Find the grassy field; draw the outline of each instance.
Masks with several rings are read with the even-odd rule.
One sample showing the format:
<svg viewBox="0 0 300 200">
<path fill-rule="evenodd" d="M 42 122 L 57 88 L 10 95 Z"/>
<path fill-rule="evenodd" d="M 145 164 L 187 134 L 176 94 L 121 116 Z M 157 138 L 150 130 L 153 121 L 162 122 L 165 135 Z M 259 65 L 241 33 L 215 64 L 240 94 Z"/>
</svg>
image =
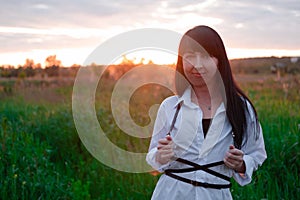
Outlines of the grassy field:
<svg viewBox="0 0 300 200">
<path fill-rule="evenodd" d="M 149 173 L 137 174 L 120 172 L 103 165 L 89 154 L 81 142 L 76 131 L 73 120 L 71 106 L 72 80 L 64 81 L 54 79 L 49 81 L 17 80 L 1 80 L 0 96 L 1 100 L 0 109 L 0 138 L 1 142 L 0 151 L 0 199 L 150 199 L 151 195 L 159 176 L 154 176 Z M 300 147 L 299 143 L 300 131 L 300 94 L 299 75 L 285 75 L 281 80 L 277 80 L 275 75 L 246 74 L 237 76 L 237 80 L 252 100 L 257 109 L 263 129 L 268 158 L 262 167 L 255 173 L 251 184 L 241 187 L 234 183 L 231 190 L 235 199 L 300 199 Z M 126 150 L 146 152 L 150 139 L 139 139 L 127 136 L 115 125 L 110 110 L 100 103 L 96 108 L 98 117 L 111 140 Z M 145 98 L 153 100 L 148 105 L 159 102 L 166 96 L 170 95 L 169 91 L 163 88 L 146 86 L 135 93 L 135 97 L 132 101 L 131 115 L 142 124 L 148 122 L 147 111 L 148 106 L 138 102 L 141 99 L 157 93 L 151 91 L 161 91 L 161 95 L 151 96 Z M 105 102 L 110 96 L 110 90 L 113 85 L 106 85 L 106 93 L 98 97 L 96 102 Z"/>
</svg>

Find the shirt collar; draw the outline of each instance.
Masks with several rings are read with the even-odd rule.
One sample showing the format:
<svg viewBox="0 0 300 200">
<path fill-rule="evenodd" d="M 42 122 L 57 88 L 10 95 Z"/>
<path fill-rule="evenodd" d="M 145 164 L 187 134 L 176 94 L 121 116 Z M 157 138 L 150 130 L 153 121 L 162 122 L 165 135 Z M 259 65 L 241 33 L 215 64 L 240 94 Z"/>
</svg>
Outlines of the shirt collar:
<svg viewBox="0 0 300 200">
<path fill-rule="evenodd" d="M 184 104 L 192 109 L 199 108 L 199 106 L 192 102 L 191 99 L 191 94 L 192 90 L 190 85 L 184 92 L 182 96 L 178 96 L 178 99 L 174 106 L 175 109 L 179 103 L 183 103 Z M 216 114 L 223 112 L 227 111 L 226 110 L 224 103 L 222 102 L 218 108 L 216 112 Z"/>
<path fill-rule="evenodd" d="M 198 106 L 194 103 L 191 101 L 191 94 L 192 90 L 190 86 L 184 91 L 184 92 L 182 96 L 179 96 L 177 101 L 175 105 L 174 106 L 174 107 L 178 107 L 176 106 L 180 103 L 182 103 L 189 107 L 193 109 L 196 108 L 198 108 Z"/>
</svg>

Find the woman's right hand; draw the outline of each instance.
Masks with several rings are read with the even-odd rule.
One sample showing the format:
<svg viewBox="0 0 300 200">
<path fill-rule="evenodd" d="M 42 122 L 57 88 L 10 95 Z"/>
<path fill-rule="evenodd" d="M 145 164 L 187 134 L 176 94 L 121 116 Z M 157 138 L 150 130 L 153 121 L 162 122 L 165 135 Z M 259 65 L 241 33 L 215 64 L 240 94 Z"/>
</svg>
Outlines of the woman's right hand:
<svg viewBox="0 0 300 200">
<path fill-rule="evenodd" d="M 168 163 L 174 155 L 173 144 L 173 142 L 171 136 L 170 137 L 169 135 L 164 138 L 159 140 L 157 148 L 158 150 L 156 154 L 156 161 L 158 161 L 161 165 Z"/>
</svg>

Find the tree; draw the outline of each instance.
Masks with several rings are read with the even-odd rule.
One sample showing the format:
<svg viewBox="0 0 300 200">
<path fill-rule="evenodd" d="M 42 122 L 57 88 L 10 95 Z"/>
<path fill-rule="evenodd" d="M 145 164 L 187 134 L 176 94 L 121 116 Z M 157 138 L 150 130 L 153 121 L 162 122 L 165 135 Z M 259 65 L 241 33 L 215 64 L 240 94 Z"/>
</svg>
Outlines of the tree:
<svg viewBox="0 0 300 200">
<path fill-rule="evenodd" d="M 127 55 L 122 55 L 123 58 L 121 64 L 124 65 L 134 66 L 135 65 L 134 62 L 136 58 L 132 59 L 129 59 L 125 56 Z"/>
<path fill-rule="evenodd" d="M 60 67 L 61 65 L 61 61 L 56 58 L 56 55 L 51 55 L 47 57 L 45 61 L 46 67 L 50 67 L 55 66 Z"/>
<path fill-rule="evenodd" d="M 34 68 L 35 66 L 34 60 L 30 59 L 27 58 L 23 67 L 23 68 L 22 72 L 23 70 L 25 74 L 25 77 L 33 77 L 35 74 Z M 22 76 L 24 76 L 23 74 Z"/>
<path fill-rule="evenodd" d="M 56 55 L 50 55 L 52 56 L 48 56 L 45 61 L 46 66 L 45 71 L 46 74 L 50 77 L 54 76 L 58 76 L 59 74 L 59 68 L 61 65 L 61 61 L 56 58 Z"/>
</svg>

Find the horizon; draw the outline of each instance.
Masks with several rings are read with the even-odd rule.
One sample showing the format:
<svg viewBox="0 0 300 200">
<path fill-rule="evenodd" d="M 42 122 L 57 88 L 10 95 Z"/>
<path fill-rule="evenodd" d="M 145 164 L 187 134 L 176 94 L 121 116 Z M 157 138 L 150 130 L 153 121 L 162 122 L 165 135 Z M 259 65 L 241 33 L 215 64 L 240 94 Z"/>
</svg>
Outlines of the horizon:
<svg viewBox="0 0 300 200">
<path fill-rule="evenodd" d="M 125 56 L 127 61 L 130 61 L 127 63 L 123 61 L 126 61 L 120 58 L 115 61 L 116 62 L 105 64 L 97 63 L 93 62 L 85 65 L 82 64 L 84 63 L 74 63 L 69 65 L 65 65 L 62 61 L 59 66 L 60 67 L 65 67 L 80 66 L 78 67 L 85 66 L 89 66 L 94 64 L 98 66 L 99 66 L 119 65 L 132 63 L 136 65 L 141 64 L 142 64 L 146 65 L 150 63 L 156 65 L 176 65 L 176 60 L 175 62 L 165 63 L 159 63 L 154 61 L 150 59 L 131 57 L 130 58 L 125 55 L 123 56 Z M 263 56 L 245 57 L 231 58 L 227 59 L 230 61 L 239 60 L 262 59 L 273 59 L 271 58 L 280 59 L 284 59 L 284 58 L 300 60 L 300 55 L 298 56 Z M 15 67 L 13 68 L 23 67 L 26 63 L 26 59 L 25 59 L 23 63 L 14 65 L 12 64 L 0 64 L 0 68 L 2 67 L 6 68 L 7 67 Z M 57 56 L 54 54 L 50 55 L 49 55 L 45 58 L 43 63 L 39 62 L 37 62 L 33 59 L 27 58 L 28 59 L 33 61 L 35 66 L 36 65 L 40 65 L 42 69 L 46 67 L 46 58 L 52 56 Z M 57 59 L 59 61 L 61 61 L 58 57 Z"/>
<path fill-rule="evenodd" d="M 145 28 L 156 28 L 172 30 L 178 33 L 183 34 L 192 27 L 203 24 L 211 27 L 217 31 L 223 40 L 230 60 L 235 59 L 257 57 L 300 57 L 300 30 L 297 26 L 300 22 L 300 3 L 296 0 L 263 2 L 256 0 L 249 2 L 244 2 L 217 0 L 207 0 L 199 2 L 189 1 L 184 2 L 177 0 L 171 2 L 154 0 L 150 3 L 138 1 L 117 1 L 113 3 L 104 1 L 76 1 L 71 3 L 66 1 L 51 1 L 39 3 L 33 0 L 23 0 L 18 7 L 11 1 L 2 2 L 0 16 L 0 65 L 23 65 L 27 58 L 43 65 L 46 58 L 50 55 L 56 55 L 65 67 L 75 64 L 82 64 L 91 52 L 100 44 L 115 36 L 131 30 Z M 151 60 L 156 63 L 173 63 L 177 60 L 166 59 L 157 55 L 150 57 L 142 56 L 147 60 Z"/>
<path fill-rule="evenodd" d="M 87 64 L 89 65 L 93 64 L 100 65 L 118 65 L 123 63 L 124 64 L 125 59 L 135 64 L 146 64 L 150 62 L 157 65 L 172 65 L 176 64 L 177 60 L 177 56 L 175 55 L 171 55 L 170 53 L 162 52 L 164 53 L 159 52 L 163 55 L 159 57 L 155 51 L 151 53 L 149 53 L 155 55 L 153 58 L 145 56 L 141 56 L 146 53 L 143 50 L 143 53 L 138 53 L 138 54 L 135 52 L 127 54 L 124 54 L 118 57 L 110 63 L 98 63 L 94 62 Z M 22 66 L 25 64 L 27 59 L 32 60 L 33 60 L 34 64 L 40 64 L 43 69 L 46 65 L 46 58 L 52 56 L 56 56 L 56 60 L 61 61 L 61 67 L 70 67 L 76 65 L 82 66 L 86 66 L 88 65 L 83 65 L 84 62 L 70 62 L 67 64 L 65 64 L 64 60 L 56 54 L 54 53 L 53 53 L 46 56 L 46 53 L 44 59 L 40 59 L 36 60 L 32 58 L 24 58 L 24 61 L 13 64 L 14 63 L 1 63 L 1 54 L 0 57 L 0 67 L 4 67 L 11 66 L 15 67 Z M 295 55 L 290 55 L 274 54 L 269 56 L 267 55 L 259 54 L 261 55 L 248 56 L 232 57 L 230 58 L 228 54 L 228 58 L 231 62 L 233 60 L 252 59 L 275 58 L 281 59 L 282 58 L 300 58 L 300 53 Z M 160 62 L 159 59 L 163 56 L 167 56 L 169 57 L 164 59 L 163 58 L 164 62 Z M 146 52 L 152 52 L 148 50 L 147 50 Z"/>
</svg>

